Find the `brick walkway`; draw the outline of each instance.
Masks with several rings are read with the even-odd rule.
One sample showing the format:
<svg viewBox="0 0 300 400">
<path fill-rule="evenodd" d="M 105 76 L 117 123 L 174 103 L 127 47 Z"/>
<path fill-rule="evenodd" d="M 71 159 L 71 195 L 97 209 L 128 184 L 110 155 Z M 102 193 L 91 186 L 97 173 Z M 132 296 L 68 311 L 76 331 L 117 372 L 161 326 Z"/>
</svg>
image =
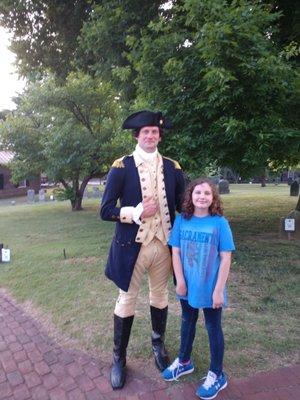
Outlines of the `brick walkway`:
<svg viewBox="0 0 300 400">
<path fill-rule="evenodd" d="M 167 383 L 161 380 L 158 372 L 153 369 L 151 376 L 145 375 L 140 368 L 129 360 L 127 383 L 123 390 L 113 391 L 108 383 L 109 365 L 99 359 L 79 351 L 66 349 L 56 344 L 24 310 L 7 295 L 0 292 L 0 400 L 110 400 L 114 399 L 123 400 L 187 400 L 198 399 L 195 395 L 196 384 L 190 383 Z M 282 368 L 275 371 L 260 374 L 255 377 L 244 379 L 230 379 L 228 387 L 218 395 L 218 400 L 300 400 L 300 365 L 288 368 Z"/>
</svg>

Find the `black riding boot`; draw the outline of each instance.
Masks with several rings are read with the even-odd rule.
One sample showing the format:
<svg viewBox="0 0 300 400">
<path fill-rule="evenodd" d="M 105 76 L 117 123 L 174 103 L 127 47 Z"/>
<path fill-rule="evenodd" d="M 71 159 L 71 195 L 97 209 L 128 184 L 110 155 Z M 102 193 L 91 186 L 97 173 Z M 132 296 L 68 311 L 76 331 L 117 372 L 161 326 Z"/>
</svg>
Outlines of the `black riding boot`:
<svg viewBox="0 0 300 400">
<path fill-rule="evenodd" d="M 167 316 L 168 311 L 168 307 L 163 308 L 165 309 L 160 309 L 150 306 L 151 317 L 152 327 L 152 333 L 151 337 L 152 341 L 152 348 L 155 360 L 156 367 L 161 371 L 168 367 L 169 363 L 169 358 L 165 348 L 164 341 L 164 336 L 166 328 Z"/>
<path fill-rule="evenodd" d="M 126 351 L 129 339 L 134 316 L 122 318 L 114 314 L 114 338 L 113 361 L 110 376 L 111 385 L 113 389 L 120 389 L 124 386 L 126 378 Z"/>
</svg>

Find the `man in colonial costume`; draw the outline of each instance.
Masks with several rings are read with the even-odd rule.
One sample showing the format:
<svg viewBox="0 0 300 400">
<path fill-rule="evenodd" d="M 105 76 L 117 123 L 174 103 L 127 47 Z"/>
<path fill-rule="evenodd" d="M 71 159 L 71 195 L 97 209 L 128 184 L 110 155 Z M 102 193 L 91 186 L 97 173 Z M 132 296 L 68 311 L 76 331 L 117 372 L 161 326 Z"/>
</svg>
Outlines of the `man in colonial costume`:
<svg viewBox="0 0 300 400">
<path fill-rule="evenodd" d="M 162 156 L 157 149 L 157 145 L 161 141 L 164 129 L 171 129 L 171 124 L 160 112 L 140 111 L 129 116 L 123 123 L 123 129 L 132 129 L 137 142 L 134 152 L 115 161 L 109 173 L 102 201 L 100 214 L 102 219 L 116 222 L 115 234 L 112 241 L 105 271 L 106 276 L 114 282 L 119 288 L 119 295 L 114 312 L 114 338 L 113 361 L 110 378 L 113 389 L 119 389 L 123 387 L 126 379 L 126 352 L 135 312 L 135 305 L 143 275 L 147 271 L 149 280 L 149 295 L 152 330 L 151 340 L 156 366 L 161 371 L 167 367 L 169 362 L 164 343 L 164 336 L 166 327 L 168 306 L 168 280 L 171 269 L 171 257 L 167 242 L 175 216 L 175 210 L 179 211 L 181 196 L 184 189 L 184 181 L 182 171 L 178 162 Z"/>
</svg>

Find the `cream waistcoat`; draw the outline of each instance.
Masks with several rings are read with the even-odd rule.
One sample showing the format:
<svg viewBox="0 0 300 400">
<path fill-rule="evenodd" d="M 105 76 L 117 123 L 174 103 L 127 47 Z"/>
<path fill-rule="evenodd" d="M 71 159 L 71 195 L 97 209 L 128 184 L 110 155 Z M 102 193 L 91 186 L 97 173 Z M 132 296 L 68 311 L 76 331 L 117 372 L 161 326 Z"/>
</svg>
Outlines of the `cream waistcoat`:
<svg viewBox="0 0 300 400">
<path fill-rule="evenodd" d="M 136 242 L 146 245 L 156 236 L 163 244 L 167 244 L 167 242 L 171 228 L 170 218 L 165 189 L 163 170 L 163 163 L 162 156 L 158 153 L 154 159 L 145 161 L 140 155 L 138 151 L 134 151 L 133 155 L 136 167 L 137 167 L 140 181 L 142 195 L 143 199 L 148 197 L 152 197 L 158 201 L 159 207 L 159 211 L 152 217 L 142 219 L 141 224 L 136 236 Z"/>
</svg>

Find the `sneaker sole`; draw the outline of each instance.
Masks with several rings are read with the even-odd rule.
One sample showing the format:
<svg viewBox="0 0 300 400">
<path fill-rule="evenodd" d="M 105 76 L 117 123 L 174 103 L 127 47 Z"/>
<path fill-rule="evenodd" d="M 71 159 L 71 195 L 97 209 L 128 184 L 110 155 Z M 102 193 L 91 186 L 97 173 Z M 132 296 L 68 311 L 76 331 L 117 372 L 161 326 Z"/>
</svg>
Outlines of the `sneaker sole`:
<svg viewBox="0 0 300 400">
<path fill-rule="evenodd" d="M 218 392 L 214 395 L 210 397 L 202 397 L 198 394 L 196 392 L 196 395 L 200 398 L 204 400 L 209 400 L 213 399 L 217 396 L 219 392 L 227 387 L 228 383 L 229 382 L 225 382 L 223 386 L 219 388 Z"/>
<path fill-rule="evenodd" d="M 191 369 L 187 371 L 185 371 L 177 375 L 177 377 L 175 377 L 168 379 L 166 378 L 162 378 L 166 381 L 172 381 L 176 380 L 182 376 L 185 375 L 189 374 L 193 372 L 194 372 L 194 368 Z"/>
</svg>

